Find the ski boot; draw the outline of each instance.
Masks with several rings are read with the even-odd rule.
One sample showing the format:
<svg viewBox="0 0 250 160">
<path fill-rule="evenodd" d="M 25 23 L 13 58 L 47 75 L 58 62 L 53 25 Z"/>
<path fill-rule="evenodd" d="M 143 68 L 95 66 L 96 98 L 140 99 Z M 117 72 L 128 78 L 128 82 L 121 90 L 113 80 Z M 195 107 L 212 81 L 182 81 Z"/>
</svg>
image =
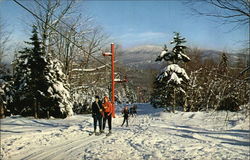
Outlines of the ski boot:
<svg viewBox="0 0 250 160">
<path fill-rule="evenodd" d="M 112 134 L 111 129 L 107 135 L 106 133 L 106 136 L 110 136 Z"/>
<path fill-rule="evenodd" d="M 94 132 L 89 133 L 89 137 L 90 136 L 94 134 L 96 135 L 96 130 L 94 130 Z"/>
</svg>

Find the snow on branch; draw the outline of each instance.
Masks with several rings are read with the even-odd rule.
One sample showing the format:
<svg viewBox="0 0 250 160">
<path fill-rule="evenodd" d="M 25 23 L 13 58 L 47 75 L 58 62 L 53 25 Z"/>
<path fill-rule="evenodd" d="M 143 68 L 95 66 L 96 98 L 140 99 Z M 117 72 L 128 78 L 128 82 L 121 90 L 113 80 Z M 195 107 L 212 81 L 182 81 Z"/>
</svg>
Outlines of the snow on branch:
<svg viewBox="0 0 250 160">
<path fill-rule="evenodd" d="M 171 76 L 167 83 L 171 83 L 172 82 L 176 84 L 180 85 L 183 80 L 181 79 L 183 78 L 179 78 L 176 73 L 173 72 L 171 75 Z"/>
<path fill-rule="evenodd" d="M 91 86 L 87 85 L 81 85 L 83 86 L 79 86 L 72 89 L 73 90 L 87 89 Z"/>
<path fill-rule="evenodd" d="M 171 73 L 169 72 L 174 72 L 181 75 L 186 79 L 189 80 L 189 78 L 185 70 L 182 68 L 175 64 L 172 64 L 170 65 L 165 68 L 165 72 Z"/>
<path fill-rule="evenodd" d="M 79 69 L 75 68 L 77 69 L 72 69 L 72 73 L 73 71 L 84 72 L 92 72 L 97 71 L 104 68 L 109 65 L 111 64 L 106 64 L 101 66 L 100 67 L 88 69 Z M 117 62 L 116 60 L 115 62 Z"/>
</svg>

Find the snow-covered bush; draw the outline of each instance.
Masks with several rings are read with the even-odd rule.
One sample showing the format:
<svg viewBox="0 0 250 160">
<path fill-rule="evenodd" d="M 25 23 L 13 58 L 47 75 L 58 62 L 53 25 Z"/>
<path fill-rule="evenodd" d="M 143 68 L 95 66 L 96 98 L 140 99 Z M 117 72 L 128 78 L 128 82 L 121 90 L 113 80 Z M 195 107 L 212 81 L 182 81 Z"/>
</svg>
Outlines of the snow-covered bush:
<svg viewBox="0 0 250 160">
<path fill-rule="evenodd" d="M 74 106 L 73 109 L 74 113 L 78 114 L 89 113 L 91 112 L 91 105 L 93 101 L 94 103 L 95 97 L 94 99 L 95 95 L 97 95 L 101 98 L 102 98 L 107 95 L 110 95 L 107 93 L 109 93 L 108 89 L 107 89 L 100 87 L 96 87 L 98 86 L 92 87 L 87 86 L 85 87 L 78 87 L 71 91 Z"/>
<path fill-rule="evenodd" d="M 77 114 L 90 113 L 91 109 L 91 105 L 92 103 L 95 99 L 95 95 L 98 95 L 101 99 L 105 97 L 103 96 L 107 96 L 110 97 L 110 92 L 109 88 L 105 87 L 93 86 L 79 86 L 81 87 L 77 87 L 71 91 L 73 103 L 74 104 L 73 111 Z M 126 103 L 134 103 L 136 100 L 136 96 L 132 89 L 126 84 L 122 85 L 118 84 L 116 86 L 115 95 L 116 93 L 115 99 L 116 103 L 121 103 L 119 104 Z"/>
<path fill-rule="evenodd" d="M 239 107 L 239 103 L 236 97 L 234 97 L 230 95 L 231 96 L 224 97 L 224 98 L 220 100 L 219 105 L 220 106 L 216 109 L 219 110 L 228 110 L 234 112 L 239 110 L 240 109 Z"/>
<path fill-rule="evenodd" d="M 187 90 L 186 89 L 187 95 L 187 107 L 189 111 L 207 110 L 221 110 L 238 111 L 240 110 L 240 106 L 249 103 L 250 91 L 249 93 L 250 88 L 250 84 L 246 81 L 244 77 L 239 77 L 239 73 L 235 74 L 235 69 L 231 68 L 228 64 L 228 59 L 224 52 L 221 56 L 221 60 L 219 64 L 209 65 L 203 65 L 200 69 L 191 72 L 190 77 L 189 84 Z"/>
</svg>

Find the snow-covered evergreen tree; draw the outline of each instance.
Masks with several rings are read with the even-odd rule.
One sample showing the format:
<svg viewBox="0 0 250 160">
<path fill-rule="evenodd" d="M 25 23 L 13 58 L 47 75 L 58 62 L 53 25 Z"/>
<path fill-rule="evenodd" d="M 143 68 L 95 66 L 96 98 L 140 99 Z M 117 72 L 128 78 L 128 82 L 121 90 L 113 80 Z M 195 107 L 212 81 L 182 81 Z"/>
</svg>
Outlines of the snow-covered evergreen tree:
<svg viewBox="0 0 250 160">
<path fill-rule="evenodd" d="M 175 45 L 172 50 L 173 51 L 168 52 L 167 46 L 165 45 L 163 50 L 159 56 L 157 57 L 156 61 L 160 61 L 163 59 L 168 62 L 168 64 L 159 75 L 158 75 L 154 84 L 154 88 L 153 95 L 151 100 L 154 106 L 166 107 L 171 106 L 173 107 L 172 110 L 175 111 L 176 104 L 181 105 L 185 105 L 185 98 L 184 100 L 185 94 L 184 87 L 189 78 L 186 72 L 183 68 L 179 66 L 179 63 L 183 62 L 187 62 L 191 60 L 190 59 L 186 54 L 185 56 L 185 49 L 188 48 L 182 44 L 186 42 L 184 37 L 183 39 L 178 32 L 174 32 L 175 35 L 171 44 L 175 44 Z"/>
<path fill-rule="evenodd" d="M 1 118 L 5 117 L 5 115 L 9 114 L 9 112 L 7 108 L 7 104 L 10 102 L 12 102 L 12 90 L 10 89 L 11 87 L 11 75 L 6 67 L 6 65 L 2 62 L 1 55 L 0 56 L 0 118 L 3 117 Z"/>
<path fill-rule="evenodd" d="M 69 88 L 64 74 L 61 69 L 62 67 L 61 63 L 57 60 L 52 58 L 49 53 L 43 53 L 40 40 L 39 40 L 36 26 L 33 26 L 32 37 L 30 38 L 31 42 L 25 42 L 32 47 L 30 48 L 26 48 L 22 51 L 20 51 L 20 56 L 16 59 L 15 63 L 14 84 L 15 94 L 14 103 L 16 106 L 15 110 L 17 114 L 26 115 L 33 115 L 36 117 L 50 117 L 48 116 L 60 117 L 62 118 L 73 114 L 72 108 L 72 104 L 70 101 L 70 97 Z"/>
<path fill-rule="evenodd" d="M 13 94 L 14 96 L 12 85 L 13 81 L 12 83 L 11 76 L 8 74 L 4 75 L 0 75 L 0 115 L 1 113 L 0 118 L 3 117 L 7 116 L 5 115 L 10 115 L 10 109 L 11 105 L 10 105 L 13 101 Z"/>
</svg>

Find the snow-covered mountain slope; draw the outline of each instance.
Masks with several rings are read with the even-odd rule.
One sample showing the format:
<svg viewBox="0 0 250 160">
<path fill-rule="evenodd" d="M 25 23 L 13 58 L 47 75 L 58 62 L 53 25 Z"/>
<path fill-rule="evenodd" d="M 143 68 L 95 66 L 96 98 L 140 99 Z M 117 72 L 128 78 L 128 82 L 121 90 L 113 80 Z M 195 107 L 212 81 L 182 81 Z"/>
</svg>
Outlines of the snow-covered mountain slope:
<svg viewBox="0 0 250 160">
<path fill-rule="evenodd" d="M 147 69 L 151 68 L 158 69 L 160 68 L 160 64 L 156 62 L 155 61 L 155 60 L 159 54 L 161 52 L 162 48 L 161 46 L 149 45 L 141 45 L 143 46 L 139 46 L 131 48 L 124 50 L 120 57 L 118 57 L 119 61 L 123 63 L 123 64 L 131 67 L 135 67 L 141 69 Z"/>
<path fill-rule="evenodd" d="M 106 137 L 105 135 L 95 136 L 89 136 L 89 133 L 92 129 L 92 117 L 89 115 L 79 115 L 64 119 L 51 119 L 53 120 L 26 118 L 15 116 L 1 119 L 1 159 L 5 160 L 26 159 L 37 160 L 41 159 L 56 160 L 62 159 L 69 160 L 85 159 L 120 160 L 132 160 L 149 159 L 153 160 L 178 159 L 202 159 L 206 160 L 215 159 L 240 159 L 244 160 L 250 158 L 249 149 L 250 145 L 249 138 L 249 121 L 242 120 L 245 115 L 234 113 L 229 113 L 230 120 L 225 123 L 226 112 L 217 112 L 213 113 L 199 112 L 188 112 L 166 113 L 159 109 L 154 109 L 148 104 L 138 104 L 138 115 L 129 119 L 129 127 L 120 127 L 123 119 L 121 115 L 117 113 L 117 118 L 113 119 L 113 135 Z"/>
</svg>

